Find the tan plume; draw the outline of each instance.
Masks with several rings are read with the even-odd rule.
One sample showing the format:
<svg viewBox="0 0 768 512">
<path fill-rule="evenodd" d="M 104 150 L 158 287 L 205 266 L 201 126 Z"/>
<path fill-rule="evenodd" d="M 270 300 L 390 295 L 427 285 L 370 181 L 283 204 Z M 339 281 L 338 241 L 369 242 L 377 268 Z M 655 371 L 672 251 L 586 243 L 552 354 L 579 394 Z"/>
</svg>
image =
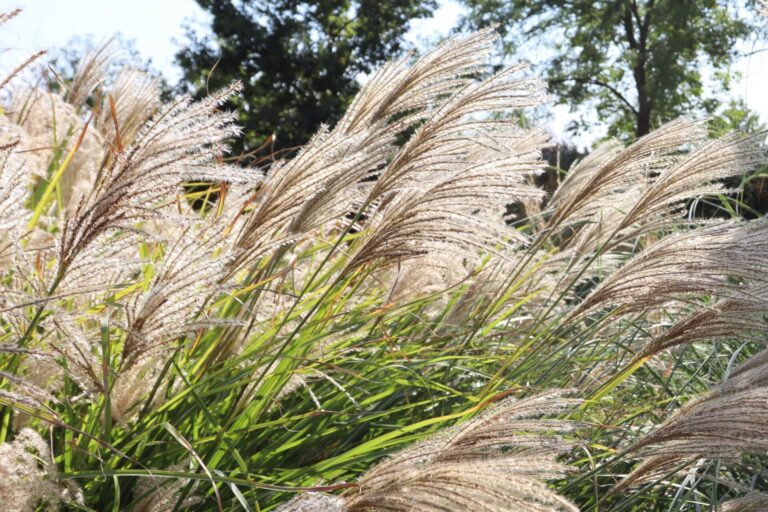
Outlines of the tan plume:
<svg viewBox="0 0 768 512">
<path fill-rule="evenodd" d="M 575 511 L 577 507 L 547 488 L 542 481 L 562 474 L 564 468 L 554 460 L 557 455 L 567 450 L 570 445 L 558 435 L 574 429 L 574 423 L 540 418 L 560 413 L 574 405 L 574 401 L 565 397 L 563 391 L 552 391 L 526 399 L 506 399 L 475 418 L 412 446 L 386 460 L 362 476 L 355 487 L 346 491 L 341 497 L 299 498 L 283 506 L 280 510 L 286 512 L 307 510 L 310 505 L 316 510 L 357 512 L 378 510 L 401 511 L 432 511 L 455 510 L 500 511 L 511 509 L 522 511 Z"/>
</svg>

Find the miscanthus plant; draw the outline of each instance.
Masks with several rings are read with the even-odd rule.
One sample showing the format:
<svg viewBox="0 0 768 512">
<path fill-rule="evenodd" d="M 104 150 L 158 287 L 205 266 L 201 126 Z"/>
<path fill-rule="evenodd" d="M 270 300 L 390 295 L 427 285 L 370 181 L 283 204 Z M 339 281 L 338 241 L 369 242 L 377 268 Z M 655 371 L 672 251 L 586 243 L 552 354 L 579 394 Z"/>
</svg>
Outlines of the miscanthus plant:
<svg viewBox="0 0 768 512">
<path fill-rule="evenodd" d="M 323 128 L 295 157 L 255 169 L 227 164 L 226 141 L 239 132 L 225 105 L 238 84 L 196 103 L 185 96 L 163 104 L 156 81 L 135 68 L 107 76 L 114 48 L 106 44 L 83 59 L 73 80 L 59 83 L 55 93 L 18 69 L 2 80 L 4 106 L 0 127 L 0 496 L 7 510 L 320 510 L 645 510 L 651 508 L 744 510 L 765 505 L 763 455 L 768 447 L 768 356 L 757 348 L 765 341 L 768 292 L 768 222 L 742 221 L 720 180 L 745 175 L 765 161 L 764 134 L 708 140 L 705 120 L 679 119 L 627 147 L 608 141 L 568 172 L 551 198 L 535 186 L 546 132 L 521 131 L 507 114 L 545 101 L 545 84 L 515 66 L 493 73 L 487 63 L 495 33 L 486 31 L 449 41 L 421 57 L 392 61 L 372 76 L 337 126 Z M 697 207 L 704 201 L 721 206 L 721 220 L 700 218 Z M 510 203 L 523 215 L 504 217 Z"/>
</svg>

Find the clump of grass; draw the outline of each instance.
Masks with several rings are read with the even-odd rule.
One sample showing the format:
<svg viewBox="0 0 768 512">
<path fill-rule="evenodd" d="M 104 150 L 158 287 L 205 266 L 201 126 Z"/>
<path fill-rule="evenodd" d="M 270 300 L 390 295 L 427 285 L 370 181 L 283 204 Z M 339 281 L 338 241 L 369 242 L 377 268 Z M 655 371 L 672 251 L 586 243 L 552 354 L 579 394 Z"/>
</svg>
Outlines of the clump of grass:
<svg viewBox="0 0 768 512">
<path fill-rule="evenodd" d="M 534 186 L 547 136 L 542 131 L 524 131 L 498 114 L 538 105 L 545 99 L 545 84 L 515 66 L 493 73 L 486 63 L 495 35 L 485 31 L 449 41 L 421 58 L 403 57 L 375 73 L 337 126 L 323 128 L 295 157 L 257 169 L 224 164 L 227 140 L 239 133 L 225 101 L 239 90 L 237 84 L 196 103 L 186 96 L 163 105 L 154 80 L 131 68 L 109 78 L 110 46 L 95 49 L 60 94 L 4 79 L 6 103 L 0 122 L 0 434 L 2 458 L 10 460 L 33 441 L 41 465 L 29 468 L 28 487 L 0 481 L 0 494 L 25 511 L 45 506 L 77 510 L 515 510 L 629 509 L 640 504 L 681 508 L 697 500 L 757 503 L 761 496 L 742 492 L 753 467 L 733 459 L 764 448 L 759 429 L 743 426 L 749 436 L 713 451 L 705 444 L 723 436 L 721 414 L 748 414 L 757 423 L 768 413 L 760 403 L 763 354 L 753 355 L 765 332 L 766 222 L 702 220 L 695 209 L 702 197 L 728 198 L 718 180 L 747 173 L 766 160 L 761 138 L 732 135 L 709 141 L 702 121 L 679 119 L 626 147 L 610 141 L 572 169 L 543 209 L 544 192 Z M 724 385 L 663 419 L 691 396 L 731 376 Z M 516 201 L 528 215 L 509 224 L 503 212 Z M 703 479 L 704 459 L 724 456 L 713 475 Z M 622 481 L 641 451 L 650 457 Z M 724 467 L 733 486 L 722 486 Z M 679 487 L 657 484 L 682 478 Z"/>
</svg>

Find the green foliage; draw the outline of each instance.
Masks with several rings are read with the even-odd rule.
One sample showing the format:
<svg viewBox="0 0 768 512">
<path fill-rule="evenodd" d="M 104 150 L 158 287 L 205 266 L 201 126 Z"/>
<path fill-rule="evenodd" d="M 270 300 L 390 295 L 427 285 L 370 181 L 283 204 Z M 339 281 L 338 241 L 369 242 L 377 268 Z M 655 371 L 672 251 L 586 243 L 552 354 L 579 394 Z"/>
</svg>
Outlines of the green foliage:
<svg viewBox="0 0 768 512">
<path fill-rule="evenodd" d="M 724 103 L 723 99 L 734 77 L 730 67 L 737 55 L 737 43 L 763 25 L 755 22 L 742 0 L 677 1 L 673 0 L 616 0 L 598 3 L 589 0 L 533 2 L 522 0 L 464 0 L 471 11 L 464 24 L 475 28 L 498 22 L 506 53 L 514 53 L 516 48 L 535 38 L 551 52 L 551 58 L 543 64 L 542 69 L 560 103 L 576 107 L 584 105 L 594 109 L 599 119 L 609 124 L 609 135 L 629 139 L 647 134 L 652 129 L 681 115 L 700 113 L 714 114 Z M 580 130 L 588 128 L 582 121 Z"/>
<path fill-rule="evenodd" d="M 710 120 L 710 133 L 712 137 L 717 138 L 733 131 L 742 131 L 748 133 L 756 133 L 765 130 L 765 126 L 760 120 L 759 116 L 750 110 L 744 102 L 734 100 L 724 106 L 719 113 Z"/>
<path fill-rule="evenodd" d="M 359 88 L 358 78 L 403 50 L 401 40 L 411 19 L 427 16 L 435 5 L 434 0 L 399 0 L 384 2 L 373 0 L 325 0 L 321 1 L 283 0 L 268 1 L 258 0 L 198 0 L 199 5 L 210 14 L 212 35 L 200 34 L 189 28 L 187 45 L 176 57 L 184 73 L 181 88 L 195 93 L 198 97 L 240 79 L 244 89 L 235 101 L 244 134 L 235 147 L 236 153 L 257 148 L 274 133 L 278 137 L 272 148 L 289 148 L 306 143 L 322 123 L 336 123 Z"/>
</svg>

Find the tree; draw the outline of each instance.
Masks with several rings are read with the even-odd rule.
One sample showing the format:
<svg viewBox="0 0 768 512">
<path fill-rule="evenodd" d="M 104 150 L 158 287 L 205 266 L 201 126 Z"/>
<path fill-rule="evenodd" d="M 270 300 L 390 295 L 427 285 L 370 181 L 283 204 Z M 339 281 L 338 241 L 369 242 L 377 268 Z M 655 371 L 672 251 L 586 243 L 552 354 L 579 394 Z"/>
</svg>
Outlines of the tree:
<svg viewBox="0 0 768 512">
<path fill-rule="evenodd" d="M 188 45 L 176 55 L 184 73 L 181 88 L 199 95 L 237 80 L 243 81 L 243 90 L 236 105 L 245 134 L 235 150 L 252 149 L 264 143 L 273 132 L 277 135 L 276 147 L 288 148 L 305 143 L 322 123 L 333 123 L 339 118 L 358 89 L 358 78 L 401 51 L 403 37 L 411 19 L 429 15 L 435 4 L 435 0 L 395 0 L 384 2 L 376 0 L 196 0 L 212 16 L 211 35 L 201 34 L 187 26 Z"/>
<path fill-rule="evenodd" d="M 737 55 L 737 42 L 756 30 L 744 0 L 554 0 L 533 2 L 528 0 L 463 0 L 471 10 L 463 25 L 474 28 L 497 22 L 504 37 L 504 50 L 509 53 L 533 37 L 553 53 L 544 71 L 559 102 L 576 107 L 583 104 L 593 104 L 599 117 L 609 122 L 609 135 L 630 138 L 645 135 L 652 129 L 677 116 L 697 112 L 713 113 L 730 98 L 721 101 L 733 78 L 729 66 Z M 715 88 L 710 95 L 705 94 L 708 86 Z"/>
</svg>

